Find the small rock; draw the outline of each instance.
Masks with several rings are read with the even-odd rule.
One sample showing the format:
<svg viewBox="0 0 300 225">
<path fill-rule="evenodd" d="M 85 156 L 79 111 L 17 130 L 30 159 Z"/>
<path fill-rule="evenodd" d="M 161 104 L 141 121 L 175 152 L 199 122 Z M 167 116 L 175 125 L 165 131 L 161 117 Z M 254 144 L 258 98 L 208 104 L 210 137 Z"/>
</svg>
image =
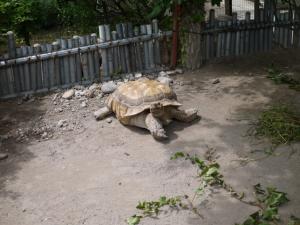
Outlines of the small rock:
<svg viewBox="0 0 300 225">
<path fill-rule="evenodd" d="M 75 95 L 75 91 L 72 89 L 67 91 L 63 94 L 62 98 L 66 99 L 70 99 Z"/>
<path fill-rule="evenodd" d="M 62 127 L 66 127 L 68 124 L 66 120 L 60 120 L 59 122 L 58 120 L 57 127 L 62 128 Z"/>
<path fill-rule="evenodd" d="M 88 98 L 94 98 L 95 96 L 95 89 L 89 90 L 91 89 L 84 91 L 84 96 Z"/>
<path fill-rule="evenodd" d="M 100 89 L 100 85 L 96 83 L 94 83 L 88 88 L 91 92 L 92 91 L 99 89 Z"/>
<path fill-rule="evenodd" d="M 117 87 L 117 85 L 112 81 L 107 82 L 103 83 L 103 84 L 101 88 L 101 89 L 104 94 L 109 94 L 115 91 Z"/>
<path fill-rule="evenodd" d="M 112 123 L 112 119 L 111 118 L 107 118 L 106 121 L 108 123 Z"/>
<path fill-rule="evenodd" d="M 125 82 L 123 83 L 126 83 L 130 80 L 127 79 L 122 80 Z"/>
<path fill-rule="evenodd" d="M 46 139 L 48 135 L 48 134 L 49 133 L 45 132 L 40 136 L 44 139 Z"/>
<path fill-rule="evenodd" d="M 58 97 L 58 93 L 56 93 L 52 99 L 53 102 L 55 102 Z"/>
<path fill-rule="evenodd" d="M 103 98 L 104 94 L 103 93 L 99 93 L 99 96 L 98 94 L 97 99 L 99 99 Z"/>
<path fill-rule="evenodd" d="M 128 74 L 125 76 L 128 80 L 129 78 L 129 81 L 134 81 L 135 79 L 134 75 L 132 74 Z"/>
<path fill-rule="evenodd" d="M 180 86 L 191 85 L 192 85 L 192 81 L 180 81 L 179 84 Z"/>
<path fill-rule="evenodd" d="M 173 83 L 173 80 L 171 78 L 167 77 L 158 77 L 157 79 L 159 82 L 169 86 Z"/>
<path fill-rule="evenodd" d="M 57 102 L 55 101 L 52 103 L 55 105 L 57 105 Z"/>
<path fill-rule="evenodd" d="M 159 74 L 159 78 L 160 77 L 168 76 L 166 72 L 165 71 L 161 71 Z"/>
<path fill-rule="evenodd" d="M 57 113 L 62 112 L 63 112 L 63 109 L 61 108 L 57 108 L 53 110 Z"/>
<path fill-rule="evenodd" d="M 136 73 L 135 76 L 136 79 L 138 79 L 142 77 L 142 73 Z"/>
<path fill-rule="evenodd" d="M 84 90 L 85 89 L 84 86 L 80 85 L 75 85 L 74 88 L 76 90 Z"/>
<path fill-rule="evenodd" d="M 178 68 L 175 70 L 177 72 L 175 73 L 182 74 L 184 73 L 183 69 Z"/>
<path fill-rule="evenodd" d="M 86 108 L 87 107 L 87 103 L 86 102 L 82 102 L 80 106 L 82 108 Z"/>
<path fill-rule="evenodd" d="M 4 153 L 0 153 L 0 160 L 3 160 L 8 158 L 8 154 Z"/>
<path fill-rule="evenodd" d="M 171 70 L 173 71 L 168 71 L 166 72 L 168 76 L 169 75 L 175 75 L 177 73 L 176 70 Z"/>
<path fill-rule="evenodd" d="M 216 84 L 220 83 L 220 80 L 219 79 L 215 79 L 212 83 L 212 84 Z"/>
<path fill-rule="evenodd" d="M 76 90 L 75 92 L 75 96 L 76 98 L 80 98 L 80 97 L 84 96 L 85 92 L 80 90 Z"/>
</svg>

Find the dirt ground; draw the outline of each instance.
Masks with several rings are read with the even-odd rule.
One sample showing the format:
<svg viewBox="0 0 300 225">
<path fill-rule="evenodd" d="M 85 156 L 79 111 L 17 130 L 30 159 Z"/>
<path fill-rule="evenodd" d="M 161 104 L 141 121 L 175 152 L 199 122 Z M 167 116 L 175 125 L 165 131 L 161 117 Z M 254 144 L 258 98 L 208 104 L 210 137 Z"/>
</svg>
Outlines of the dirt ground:
<svg viewBox="0 0 300 225">
<path fill-rule="evenodd" d="M 300 54 L 295 51 L 286 51 L 280 50 L 271 54 L 262 54 L 254 56 L 213 62 L 195 72 L 188 72 L 172 77 L 175 81 L 174 89 L 185 108 L 194 107 L 198 108 L 202 119 L 191 124 L 175 122 L 167 127 L 168 142 L 157 142 L 146 131 L 136 128 L 123 127 L 113 116 L 111 124 L 107 120 L 96 122 L 92 113 L 103 104 L 103 99 L 95 98 L 87 100 L 87 107 L 80 107 L 80 100 L 60 101 L 59 93 L 54 93 L 24 102 L 13 100 L 0 103 L 0 133 L 2 140 L 0 151 L 8 153 L 8 158 L 0 161 L 0 225 L 118 225 L 125 224 L 126 219 L 138 211 L 134 208 L 140 200 L 154 200 L 163 195 L 171 197 L 185 194 L 192 196 L 199 183 L 196 177 L 196 170 L 190 163 L 183 161 L 171 161 L 169 156 L 178 151 L 197 154 L 202 158 L 208 148 L 215 148 L 225 180 L 240 192 L 245 192 L 247 200 L 252 198 L 253 185 L 259 183 L 265 186 L 275 186 L 281 191 L 287 192 L 290 201 L 280 209 L 284 224 L 290 215 L 300 216 L 300 144 L 296 143 L 291 146 L 280 146 L 275 155 L 243 165 L 240 160 L 247 158 L 256 159 L 265 156 L 262 150 L 270 146 L 267 140 L 259 140 L 246 134 L 252 123 L 265 108 L 274 103 L 288 103 L 300 109 L 300 93 L 290 89 L 285 85 L 276 85 L 266 77 L 266 70 L 272 62 L 279 68 L 300 76 Z M 257 210 L 234 199 L 227 193 L 219 189 L 208 189 L 205 195 L 195 202 L 201 217 L 188 210 L 183 210 L 163 213 L 157 218 L 146 218 L 140 223 L 144 225 L 232 225 L 243 222 L 249 215 Z M 59 120 L 65 120 L 66 124 L 61 127 L 56 127 Z M 187 82 L 183 85 L 179 85 L 180 81 L 192 81 L 191 85 Z M 220 79 L 220 83 L 214 84 L 215 79 Z"/>
</svg>

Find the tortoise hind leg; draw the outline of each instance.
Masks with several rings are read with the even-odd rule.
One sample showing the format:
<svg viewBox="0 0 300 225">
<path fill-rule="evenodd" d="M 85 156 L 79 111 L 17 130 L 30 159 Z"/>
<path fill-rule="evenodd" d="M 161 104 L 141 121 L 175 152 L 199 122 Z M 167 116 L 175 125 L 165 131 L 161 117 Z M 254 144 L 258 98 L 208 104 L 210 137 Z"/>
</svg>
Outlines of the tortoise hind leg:
<svg viewBox="0 0 300 225">
<path fill-rule="evenodd" d="M 171 108 L 170 112 L 171 116 L 171 117 L 175 119 L 183 122 L 187 122 L 187 123 L 192 121 L 199 117 L 197 116 L 198 110 L 196 109 L 180 110 L 176 108 Z"/>
<path fill-rule="evenodd" d="M 94 111 L 94 115 L 96 119 L 96 120 L 100 120 L 104 119 L 104 118 L 112 113 L 112 111 L 106 106 L 102 108 L 95 112 Z"/>
<path fill-rule="evenodd" d="M 162 122 L 157 118 L 156 118 L 150 113 L 146 116 L 145 123 L 146 125 L 148 130 L 149 130 L 154 138 L 158 140 L 162 140 L 167 138 L 165 130 L 163 128 Z"/>
</svg>

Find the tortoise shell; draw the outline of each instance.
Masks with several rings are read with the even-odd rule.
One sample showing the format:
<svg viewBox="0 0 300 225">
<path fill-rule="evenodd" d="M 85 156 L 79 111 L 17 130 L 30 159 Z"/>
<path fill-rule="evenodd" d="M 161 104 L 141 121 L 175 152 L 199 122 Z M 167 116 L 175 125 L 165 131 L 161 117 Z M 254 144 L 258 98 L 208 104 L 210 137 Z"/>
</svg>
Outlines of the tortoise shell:
<svg viewBox="0 0 300 225">
<path fill-rule="evenodd" d="M 117 118 L 124 124 L 129 124 L 129 118 L 145 111 L 149 110 L 152 103 L 160 103 L 164 106 L 173 106 L 178 107 L 182 105 L 177 101 L 177 96 L 169 86 L 161 83 L 155 80 L 150 80 L 145 78 L 141 78 L 141 79 L 123 84 L 118 87 L 115 92 L 110 95 L 106 101 L 107 106 L 115 113 Z"/>
</svg>

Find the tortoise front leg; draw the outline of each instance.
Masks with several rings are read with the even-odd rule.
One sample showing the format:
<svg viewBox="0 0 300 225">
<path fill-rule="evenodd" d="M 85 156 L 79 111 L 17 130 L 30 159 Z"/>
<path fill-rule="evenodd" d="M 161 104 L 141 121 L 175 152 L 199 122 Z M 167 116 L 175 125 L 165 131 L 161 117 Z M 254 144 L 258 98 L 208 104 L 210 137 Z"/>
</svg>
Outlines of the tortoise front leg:
<svg viewBox="0 0 300 225">
<path fill-rule="evenodd" d="M 104 118 L 112 113 L 112 111 L 106 106 L 102 108 L 95 112 L 94 111 L 94 115 L 96 119 L 96 120 L 100 120 L 104 119 Z"/>
<path fill-rule="evenodd" d="M 154 138 L 158 140 L 162 140 L 167 138 L 165 130 L 163 128 L 162 122 L 157 118 L 156 118 L 150 113 L 146 116 L 145 123 L 146 125 L 148 130 L 149 130 Z"/>
<path fill-rule="evenodd" d="M 198 114 L 198 110 L 196 109 L 180 110 L 176 108 L 171 108 L 170 111 L 171 117 L 177 120 L 184 122 L 190 122 L 194 120 L 198 117 L 197 112 Z"/>
</svg>

